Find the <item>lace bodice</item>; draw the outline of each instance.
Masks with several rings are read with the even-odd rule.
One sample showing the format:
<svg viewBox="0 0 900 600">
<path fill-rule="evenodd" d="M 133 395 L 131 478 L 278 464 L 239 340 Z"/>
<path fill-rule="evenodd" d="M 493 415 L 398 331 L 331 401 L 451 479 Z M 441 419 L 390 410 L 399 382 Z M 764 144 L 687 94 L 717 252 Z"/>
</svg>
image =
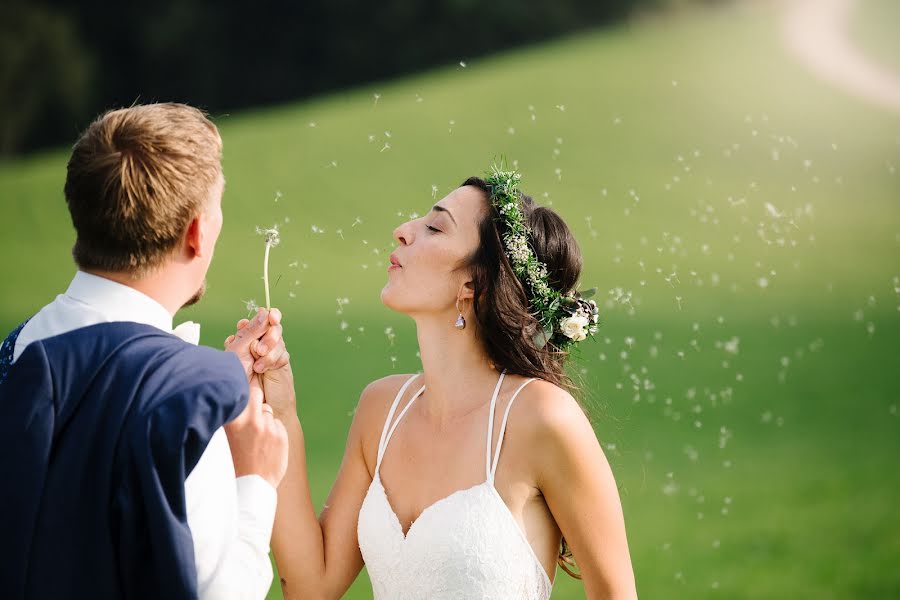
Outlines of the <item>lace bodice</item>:
<svg viewBox="0 0 900 600">
<path fill-rule="evenodd" d="M 368 570 L 376 600 L 519 600 L 548 600 L 552 587 L 551 581 L 517 522 L 494 486 L 494 478 L 510 408 L 518 393 L 532 378 L 522 383 L 512 396 L 504 414 L 493 459 L 491 455 L 491 441 L 497 396 L 506 371 L 500 375 L 491 400 L 485 455 L 485 481 L 472 487 L 456 491 L 425 508 L 404 536 L 400 522 L 389 501 L 379 473 L 384 452 L 397 425 L 426 386 L 420 388 L 391 425 L 401 397 L 418 374 L 407 380 L 398 393 L 388 414 L 380 440 L 374 477 L 360 510 L 357 531 L 360 548 Z"/>
</svg>

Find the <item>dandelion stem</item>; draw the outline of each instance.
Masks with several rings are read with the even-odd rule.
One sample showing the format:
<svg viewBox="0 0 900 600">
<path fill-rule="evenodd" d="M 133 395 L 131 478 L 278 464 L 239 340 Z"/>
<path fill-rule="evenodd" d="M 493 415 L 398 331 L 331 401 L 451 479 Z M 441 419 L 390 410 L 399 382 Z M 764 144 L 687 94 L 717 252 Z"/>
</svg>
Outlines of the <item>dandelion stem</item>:
<svg viewBox="0 0 900 600">
<path fill-rule="evenodd" d="M 265 248 L 264 263 L 264 279 L 265 289 L 266 307 L 268 311 L 270 308 L 270 293 L 269 288 L 268 269 L 269 255 L 271 244 L 267 241 Z"/>
<path fill-rule="evenodd" d="M 265 235 L 265 243 L 266 243 L 264 259 L 264 277 L 265 291 L 266 309 L 270 311 L 271 305 L 269 287 L 268 268 L 269 256 L 271 247 L 278 245 L 280 241 L 277 224 L 271 228 L 267 229 L 256 228 L 257 233 Z"/>
</svg>

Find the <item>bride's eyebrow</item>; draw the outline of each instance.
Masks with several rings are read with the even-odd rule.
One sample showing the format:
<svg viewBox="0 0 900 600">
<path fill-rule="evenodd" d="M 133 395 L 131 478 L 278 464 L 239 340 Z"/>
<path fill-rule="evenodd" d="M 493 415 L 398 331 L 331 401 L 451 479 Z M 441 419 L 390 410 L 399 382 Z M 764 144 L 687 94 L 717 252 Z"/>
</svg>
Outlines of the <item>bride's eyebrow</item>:
<svg viewBox="0 0 900 600">
<path fill-rule="evenodd" d="M 432 208 L 433 211 L 440 212 L 444 212 L 449 215 L 455 226 L 457 223 L 451 212 L 446 208 L 442 206 L 438 205 L 434 205 Z"/>
</svg>

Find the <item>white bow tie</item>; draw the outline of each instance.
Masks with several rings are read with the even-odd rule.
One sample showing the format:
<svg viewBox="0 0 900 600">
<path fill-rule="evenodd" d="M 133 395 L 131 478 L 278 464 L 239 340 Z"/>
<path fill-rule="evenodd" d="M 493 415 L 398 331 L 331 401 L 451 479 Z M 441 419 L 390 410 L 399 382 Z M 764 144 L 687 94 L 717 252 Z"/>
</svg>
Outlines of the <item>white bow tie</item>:
<svg viewBox="0 0 900 600">
<path fill-rule="evenodd" d="M 199 345 L 200 333 L 200 324 L 192 321 L 187 321 L 178 325 L 172 330 L 172 334 L 187 342 L 195 345 Z"/>
</svg>

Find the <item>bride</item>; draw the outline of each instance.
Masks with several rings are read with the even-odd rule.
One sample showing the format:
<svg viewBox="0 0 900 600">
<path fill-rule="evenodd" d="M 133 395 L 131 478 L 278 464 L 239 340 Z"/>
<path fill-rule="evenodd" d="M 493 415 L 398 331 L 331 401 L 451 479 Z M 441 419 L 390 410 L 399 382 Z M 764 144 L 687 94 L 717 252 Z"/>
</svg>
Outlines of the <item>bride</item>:
<svg viewBox="0 0 900 600">
<path fill-rule="evenodd" d="M 581 251 L 560 216 L 518 191 L 519 173 L 494 169 L 486 179 L 470 178 L 422 216 L 394 229 L 397 245 L 380 298 L 385 305 L 415 320 L 423 373 L 388 376 L 371 383 L 363 390 L 352 422 L 338 475 L 320 516 L 316 516 L 309 489 L 302 427 L 297 415 L 290 365 L 266 378 L 266 398 L 290 435 L 289 471 L 278 489 L 278 505 L 271 544 L 286 599 L 341 598 L 366 564 L 376 599 L 549 599 L 557 565 L 583 581 L 587 598 L 637 598 L 620 501 L 611 469 L 563 370 L 568 348 L 596 332 L 597 304 L 574 291 L 581 269 Z"/>
</svg>

